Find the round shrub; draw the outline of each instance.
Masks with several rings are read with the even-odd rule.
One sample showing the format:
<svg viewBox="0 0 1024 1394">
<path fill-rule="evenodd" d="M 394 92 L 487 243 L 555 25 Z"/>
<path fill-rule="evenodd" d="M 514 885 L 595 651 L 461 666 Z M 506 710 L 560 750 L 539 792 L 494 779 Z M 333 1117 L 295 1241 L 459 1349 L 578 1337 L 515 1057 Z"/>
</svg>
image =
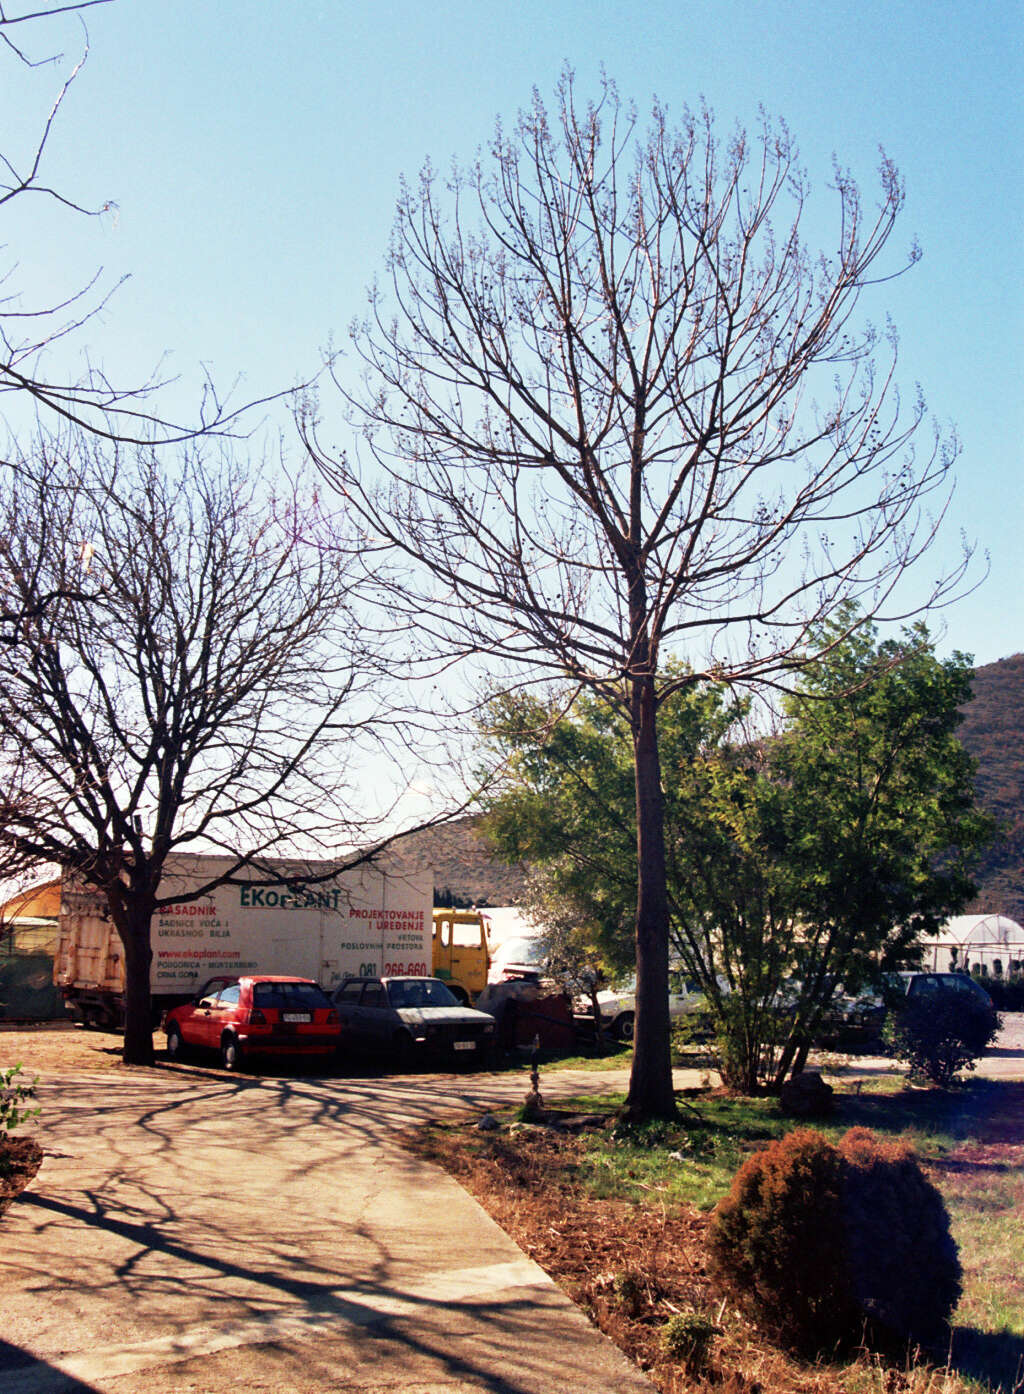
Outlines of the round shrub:
<svg viewBox="0 0 1024 1394">
<path fill-rule="evenodd" d="M 696 1312 L 679 1313 L 670 1318 L 661 1329 L 660 1338 L 661 1352 L 666 1359 L 683 1365 L 687 1373 L 695 1379 L 708 1374 L 713 1341 L 716 1335 L 721 1334 L 721 1330 L 706 1316 Z"/>
<path fill-rule="evenodd" d="M 995 1036 L 999 1026 L 999 1016 L 979 997 L 963 993 L 942 992 L 907 999 L 886 1024 L 885 1036 L 893 1055 L 909 1064 L 911 1075 L 927 1079 L 940 1086 L 949 1085 L 963 1069 L 971 1069 Z"/>
<path fill-rule="evenodd" d="M 786 1342 L 810 1353 L 829 1352 L 865 1341 L 881 1349 L 912 1342 L 926 1345 L 939 1339 L 960 1293 L 960 1268 L 941 1197 L 922 1172 L 911 1149 L 899 1144 L 882 1144 L 866 1129 L 853 1129 L 835 1147 L 818 1132 L 797 1129 L 747 1160 L 713 1215 L 709 1237 L 713 1265 L 726 1285 Z"/>
<path fill-rule="evenodd" d="M 923 1173 L 913 1149 L 902 1141 L 882 1142 L 866 1128 L 851 1129 L 838 1143 L 844 1164 L 843 1213 L 850 1285 L 856 1305 L 883 1343 L 913 1341 L 926 1345 L 942 1342 L 961 1291 L 961 1269 L 942 1195 Z"/>
</svg>

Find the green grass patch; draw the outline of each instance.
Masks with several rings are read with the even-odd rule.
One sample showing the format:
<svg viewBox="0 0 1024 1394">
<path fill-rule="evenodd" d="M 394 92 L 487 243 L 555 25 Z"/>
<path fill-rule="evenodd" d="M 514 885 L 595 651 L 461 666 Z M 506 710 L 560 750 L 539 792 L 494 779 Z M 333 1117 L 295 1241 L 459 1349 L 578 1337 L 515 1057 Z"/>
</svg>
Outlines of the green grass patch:
<svg viewBox="0 0 1024 1394">
<path fill-rule="evenodd" d="M 540 1049 L 537 1055 L 537 1064 L 541 1070 L 582 1070 L 598 1073 L 631 1067 L 633 1053 L 632 1046 L 608 1041 L 599 1054 L 591 1048 L 571 1053 Z M 532 1052 L 528 1050 L 519 1050 L 506 1054 L 492 1066 L 493 1072 L 512 1073 L 528 1073 L 532 1063 Z"/>
<path fill-rule="evenodd" d="M 966 1156 L 960 1153 L 935 1169 L 934 1175 L 946 1202 L 964 1273 L 964 1294 L 956 1314 L 956 1324 L 991 1332 L 1008 1332 L 1024 1338 L 1024 1269 L 1022 1265 L 1021 1215 L 1024 1211 L 1024 1175 L 1019 1166 L 981 1158 L 972 1161 L 969 1148 Z"/>
<path fill-rule="evenodd" d="M 864 1361 L 836 1373 L 836 1382 L 825 1387 L 866 1394 L 965 1394 L 969 1390 L 1018 1394 L 1024 1390 L 1024 1269 L 1021 1264 L 1020 1217 L 1024 1209 L 1023 1138 L 1008 1123 L 1022 1107 L 1023 1086 L 976 1079 L 955 1090 L 919 1089 L 884 1077 L 837 1089 L 835 1114 L 809 1124 L 834 1140 L 852 1126 L 865 1126 L 884 1136 L 904 1137 L 913 1143 L 945 1199 L 964 1272 L 963 1296 L 955 1315 L 949 1368 L 909 1367 L 903 1372 Z M 457 1127 L 434 1129 L 439 1159 L 481 1157 L 504 1189 L 521 1173 L 546 1184 L 562 1206 L 573 1193 L 671 1210 L 682 1205 L 709 1211 L 727 1191 L 738 1168 L 751 1152 L 802 1124 L 783 1114 L 776 1099 L 735 1097 L 713 1091 L 681 1098 L 679 1119 L 631 1127 L 617 1118 L 625 1097 L 618 1093 L 551 1100 L 559 1112 L 602 1114 L 609 1126 L 597 1131 L 585 1130 L 560 1148 L 555 1136 L 542 1129 L 510 1137 Z M 992 1119 L 1012 1142 L 995 1143 L 986 1125 Z"/>
<path fill-rule="evenodd" d="M 687 1204 L 709 1210 L 728 1189 L 735 1172 L 749 1154 L 798 1125 L 783 1113 L 775 1097 L 747 1098 L 704 1093 L 684 1102 L 678 1122 L 654 1122 L 639 1126 L 620 1124 L 587 1136 L 578 1180 L 595 1196 L 645 1202 L 654 1197 L 667 1204 Z M 975 1081 L 958 1091 L 875 1089 L 872 1084 L 852 1094 L 839 1094 L 835 1114 L 811 1124 L 833 1140 L 854 1126 L 866 1126 L 883 1135 L 907 1137 L 927 1162 L 938 1163 L 973 1135 L 982 1121 L 997 1107 L 1000 1086 L 990 1081 Z M 625 1100 L 619 1094 L 603 1098 L 560 1101 L 560 1107 L 615 1114 Z M 1004 1202 L 995 1198 L 990 1203 L 1001 1215 Z"/>
</svg>

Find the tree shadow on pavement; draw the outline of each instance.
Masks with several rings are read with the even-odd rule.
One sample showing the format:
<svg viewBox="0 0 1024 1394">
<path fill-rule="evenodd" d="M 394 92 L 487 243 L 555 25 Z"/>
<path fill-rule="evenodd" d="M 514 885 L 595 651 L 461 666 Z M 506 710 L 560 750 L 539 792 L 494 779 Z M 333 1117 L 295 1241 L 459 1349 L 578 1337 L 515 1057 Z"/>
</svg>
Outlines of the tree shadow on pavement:
<svg viewBox="0 0 1024 1394">
<path fill-rule="evenodd" d="M 65 1373 L 49 1363 L 38 1358 L 22 1348 L 0 1338 L 0 1387 L 8 1387 L 10 1383 L 21 1378 L 44 1384 L 48 1394 L 98 1394 L 94 1386 Z"/>
<path fill-rule="evenodd" d="M 33 1236 L 12 1273 L 28 1321 L 32 1305 L 69 1291 L 90 1296 L 54 1306 L 39 1349 L 90 1348 L 100 1328 L 131 1342 L 176 1331 L 210 1330 L 230 1343 L 233 1326 L 242 1323 L 239 1347 L 266 1348 L 266 1342 L 391 1343 L 415 1381 L 447 1374 L 505 1394 L 545 1394 L 555 1371 L 558 1383 L 578 1390 L 595 1388 L 594 1349 L 583 1336 L 584 1321 L 539 1274 L 502 1275 L 512 1256 L 484 1224 L 479 1251 L 463 1246 L 457 1186 L 395 1145 L 394 1133 L 411 1123 L 489 1105 L 522 1083 L 481 1078 L 337 1079 L 251 1077 L 167 1067 L 158 1074 L 126 1073 L 104 1081 L 63 1081 L 43 1103 L 49 1166 L 18 1204 Z M 341 1185 L 353 1166 L 367 1176 L 363 1192 L 346 1199 Z M 608 1374 L 612 1385 L 631 1376 L 617 1368 Z M 160 1360 L 192 1359 L 177 1349 Z"/>
</svg>

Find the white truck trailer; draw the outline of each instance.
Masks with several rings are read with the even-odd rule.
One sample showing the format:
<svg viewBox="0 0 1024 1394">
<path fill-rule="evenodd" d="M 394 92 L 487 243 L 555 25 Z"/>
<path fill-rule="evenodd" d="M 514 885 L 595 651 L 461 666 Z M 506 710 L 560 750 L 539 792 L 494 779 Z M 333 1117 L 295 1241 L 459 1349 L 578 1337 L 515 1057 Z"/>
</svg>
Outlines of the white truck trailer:
<svg viewBox="0 0 1024 1394">
<path fill-rule="evenodd" d="M 214 975 L 291 974 L 315 979 L 328 991 L 345 976 L 430 975 L 433 879 L 429 871 L 412 874 L 389 869 L 385 861 L 353 867 L 321 880 L 329 864 L 278 861 L 269 863 L 275 874 L 290 877 L 290 885 L 260 885 L 257 872 L 241 872 L 234 883 L 221 885 L 197 900 L 174 900 L 153 917 L 151 985 L 155 1022 L 171 1007 L 191 998 Z M 123 1023 L 124 981 L 123 948 L 100 895 L 66 877 L 62 889 L 54 978 L 71 1013 L 84 1023 L 116 1027 Z M 182 896 L 229 870 L 233 862 L 223 857 L 177 855 L 169 859 L 160 888 L 161 898 Z"/>
</svg>

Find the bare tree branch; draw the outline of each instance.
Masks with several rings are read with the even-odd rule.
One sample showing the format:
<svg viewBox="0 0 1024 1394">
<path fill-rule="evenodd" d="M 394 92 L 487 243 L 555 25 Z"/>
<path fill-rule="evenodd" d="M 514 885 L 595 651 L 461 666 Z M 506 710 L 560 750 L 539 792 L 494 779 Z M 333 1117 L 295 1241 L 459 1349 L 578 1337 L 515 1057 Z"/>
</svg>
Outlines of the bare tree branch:
<svg viewBox="0 0 1024 1394">
<path fill-rule="evenodd" d="M 55 305 L 21 307 L 9 283 L 11 272 L 0 276 L 5 295 L 0 300 L 0 392 L 28 398 L 45 418 L 55 417 L 110 441 L 139 445 L 180 444 L 201 435 L 246 435 L 246 424 L 258 409 L 289 396 L 294 387 L 234 407 L 218 393 L 206 378 L 194 420 L 177 420 L 164 415 L 155 403 L 159 391 L 168 385 L 156 370 L 140 382 L 115 385 L 99 370 L 91 366 L 81 380 L 61 378 L 45 360 L 56 344 L 82 331 L 101 314 L 126 277 L 104 288 L 100 271 L 84 287 Z M 40 118 L 37 137 L 24 155 L 0 148 L 0 209 L 36 194 L 56 202 L 72 213 L 89 218 L 99 218 L 117 208 L 112 200 L 93 207 L 45 181 L 46 154 L 70 91 L 89 57 L 89 42 L 83 23 L 81 27 L 81 52 Z M 12 15 L 0 5 L 0 56 L 5 48 L 11 61 L 31 69 L 61 62 L 64 55 L 52 52 L 45 58 L 30 58 L 25 47 L 14 44 L 8 31 L 25 24 L 33 36 L 51 34 L 54 22 L 112 0 L 81 0 Z"/>
</svg>

